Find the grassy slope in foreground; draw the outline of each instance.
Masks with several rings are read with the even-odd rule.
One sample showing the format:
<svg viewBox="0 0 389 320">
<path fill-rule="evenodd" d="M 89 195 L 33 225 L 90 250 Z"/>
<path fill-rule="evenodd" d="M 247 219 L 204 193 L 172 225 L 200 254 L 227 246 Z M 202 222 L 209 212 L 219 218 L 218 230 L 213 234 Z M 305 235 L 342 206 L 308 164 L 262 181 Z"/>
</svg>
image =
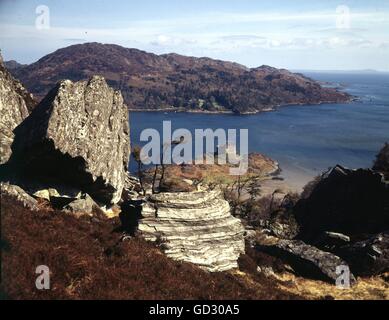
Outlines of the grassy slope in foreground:
<svg viewBox="0 0 389 320">
<path fill-rule="evenodd" d="M 31 212 L 24 208 L 12 198 L 1 196 L 2 231 L 2 282 L 0 287 L 2 298 L 19 299 L 288 299 L 299 298 L 296 294 L 285 292 L 277 288 L 277 282 L 259 275 L 255 276 L 255 280 L 247 281 L 248 277 L 236 272 L 216 273 L 212 274 L 201 270 L 191 264 L 176 262 L 167 258 L 158 248 L 138 238 L 121 241 L 122 232 L 116 230 L 120 225 L 120 221 L 100 216 L 92 219 L 85 217 L 79 218 L 43 207 L 39 212 Z M 48 265 L 51 272 L 51 290 L 38 291 L 35 287 L 35 268 L 39 265 Z"/>
</svg>

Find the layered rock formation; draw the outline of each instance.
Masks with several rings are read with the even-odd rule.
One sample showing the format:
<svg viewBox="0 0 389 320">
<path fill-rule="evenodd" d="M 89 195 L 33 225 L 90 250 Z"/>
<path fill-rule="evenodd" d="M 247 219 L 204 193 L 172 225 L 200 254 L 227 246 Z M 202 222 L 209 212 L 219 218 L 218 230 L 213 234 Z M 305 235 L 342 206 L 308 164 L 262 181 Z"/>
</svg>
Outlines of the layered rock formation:
<svg viewBox="0 0 389 320">
<path fill-rule="evenodd" d="M 17 164 L 40 181 L 47 177 L 54 179 L 66 185 L 76 187 L 89 194 L 96 200 L 105 204 L 113 204 L 119 201 L 124 186 L 130 150 L 128 110 L 120 93 L 110 88 L 102 77 L 94 76 L 91 80 L 74 83 L 68 80 L 60 82 L 42 101 L 31 114 L 15 131 L 16 136 L 13 148 L 14 153 L 12 159 Z"/>
<path fill-rule="evenodd" d="M 33 103 L 33 98 L 25 89 L 20 82 L 16 81 L 9 73 L 6 69 L 3 63 L 2 57 L 0 55 L 0 115 L 1 113 L 0 122 L 0 164 L 6 163 L 9 159 L 12 152 L 11 148 L 14 138 L 13 130 L 29 115 L 28 107 Z"/>
<path fill-rule="evenodd" d="M 138 231 L 146 240 L 159 242 L 168 256 L 174 259 L 193 263 L 211 272 L 228 270 L 237 267 L 237 260 L 240 254 L 244 252 L 244 229 L 239 219 L 232 217 L 228 202 L 223 199 L 219 191 L 172 193 L 163 193 L 150 196 L 150 200 L 144 203 L 141 212 L 141 217 L 138 222 Z"/>
</svg>

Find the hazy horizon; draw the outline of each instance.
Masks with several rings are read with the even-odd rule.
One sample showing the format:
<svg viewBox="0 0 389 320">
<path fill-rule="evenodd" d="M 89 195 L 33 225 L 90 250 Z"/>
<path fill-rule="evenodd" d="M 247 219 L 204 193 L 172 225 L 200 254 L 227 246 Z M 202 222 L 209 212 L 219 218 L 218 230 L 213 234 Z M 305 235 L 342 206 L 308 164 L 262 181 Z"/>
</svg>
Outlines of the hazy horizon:
<svg viewBox="0 0 389 320">
<path fill-rule="evenodd" d="M 295 72 L 317 72 L 342 73 L 342 72 L 346 73 L 350 72 L 351 73 L 355 72 L 366 73 L 389 73 L 389 71 L 372 69 L 354 69 L 344 70 L 338 69 L 340 70 L 318 69 L 297 69 L 285 68 L 290 71 Z M 25 65 L 30 64 L 32 64 L 38 61 L 45 56 L 53 53 L 58 50 L 62 49 L 64 48 L 59 48 L 54 51 L 50 52 L 49 52 L 36 60 L 31 62 L 32 63 L 25 63 Z M 15 61 L 22 64 L 24 64 L 19 61 L 11 58 L 12 59 L 4 59 L 5 62 Z M 196 58 L 209 58 L 216 59 L 218 58 L 214 58 L 205 56 L 200 56 Z M 223 60 L 226 61 L 235 63 L 239 63 L 240 62 L 229 60 Z M 109 43 L 104 43 L 104 45 L 115 45 L 117 44 Z M 169 52 L 165 54 L 178 54 L 175 52 Z M 135 49 L 144 51 L 144 50 L 137 48 L 127 48 L 130 49 Z M 262 65 L 258 65 L 256 66 L 250 67 L 251 68 L 259 67 Z M 0 48 L 0 52 L 2 55 L 2 51 Z M 241 64 L 244 66 L 248 67 L 247 65 Z M 89 42 L 87 42 L 83 44 L 87 44 Z M 147 52 L 150 53 L 152 52 Z"/>
</svg>

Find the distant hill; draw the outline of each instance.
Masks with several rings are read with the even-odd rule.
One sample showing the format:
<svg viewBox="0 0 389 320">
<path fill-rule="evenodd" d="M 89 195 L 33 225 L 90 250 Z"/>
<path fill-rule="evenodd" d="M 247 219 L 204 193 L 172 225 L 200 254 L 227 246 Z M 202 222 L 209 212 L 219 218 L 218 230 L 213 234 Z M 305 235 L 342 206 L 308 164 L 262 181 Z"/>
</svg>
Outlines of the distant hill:
<svg viewBox="0 0 389 320">
<path fill-rule="evenodd" d="M 104 76 L 110 85 L 122 91 L 125 101 L 130 109 L 143 110 L 172 110 L 198 112 L 223 112 L 252 113 L 271 109 L 279 105 L 298 104 L 315 104 L 325 102 L 344 102 L 350 99 L 349 95 L 330 88 L 324 88 L 317 82 L 300 74 L 265 66 L 250 69 L 236 63 L 204 58 L 189 57 L 176 54 L 157 55 L 139 50 L 126 48 L 117 45 L 94 43 L 87 43 L 67 47 L 45 56 L 35 63 L 25 66 L 10 69 L 14 76 L 21 80 L 36 97 L 41 98 L 60 80 L 67 79 L 75 81 L 87 79 L 92 75 L 98 74 Z"/>
<path fill-rule="evenodd" d="M 14 60 L 9 60 L 11 61 L 5 61 L 4 64 L 8 70 L 15 70 L 26 66 L 28 65 L 18 63 L 18 62 Z"/>
</svg>

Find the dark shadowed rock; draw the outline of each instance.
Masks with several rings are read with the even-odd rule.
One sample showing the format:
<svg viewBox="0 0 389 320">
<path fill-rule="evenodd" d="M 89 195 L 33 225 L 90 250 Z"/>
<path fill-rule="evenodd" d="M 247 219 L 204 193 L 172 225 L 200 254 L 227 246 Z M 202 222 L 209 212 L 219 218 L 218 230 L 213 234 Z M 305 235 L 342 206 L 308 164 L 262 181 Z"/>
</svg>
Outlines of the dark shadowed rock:
<svg viewBox="0 0 389 320">
<path fill-rule="evenodd" d="M 292 267 L 299 275 L 315 279 L 325 280 L 334 284 L 340 275 L 337 270 L 340 268 L 348 267 L 347 263 L 337 256 L 331 253 L 319 250 L 318 248 L 308 245 L 301 241 L 297 240 L 279 240 L 276 244 L 265 246 L 258 246 L 258 249 L 278 257 L 292 266 Z M 350 278 L 350 284 L 355 283 L 355 278 L 351 273 Z"/>
<path fill-rule="evenodd" d="M 344 234 L 350 237 L 366 234 L 374 234 L 385 231 L 389 229 L 389 185 L 384 179 L 382 174 L 366 169 L 350 170 L 340 166 L 336 166 L 321 178 L 308 197 L 299 201 L 294 210 L 296 219 L 300 226 L 300 231 L 299 238 L 309 243 L 314 244 L 323 233 L 327 231 Z"/>
<path fill-rule="evenodd" d="M 374 170 L 381 172 L 385 175 L 385 178 L 389 180 L 389 143 L 385 143 L 384 147 L 382 148 L 376 158 L 373 169 Z"/>
<path fill-rule="evenodd" d="M 15 132 L 16 136 L 13 147 L 14 153 L 12 160 L 21 166 L 25 172 L 36 177 L 41 181 L 46 177 L 54 178 L 66 185 L 77 187 L 91 195 L 97 201 L 108 204 L 119 202 L 125 180 L 130 150 L 128 112 L 120 92 L 112 90 L 102 77 L 95 76 L 88 81 L 81 81 L 76 83 L 66 80 L 59 83 L 41 102 Z"/>
<path fill-rule="evenodd" d="M 289 240 L 293 239 L 298 235 L 299 231 L 299 226 L 297 222 L 293 213 L 293 208 L 295 205 L 297 200 L 291 195 L 285 195 L 278 209 L 272 212 L 271 216 L 269 220 L 266 224 L 266 227 L 270 230 L 272 234 L 279 238 Z"/>
<path fill-rule="evenodd" d="M 14 79 L 7 70 L 0 55 L 0 112 L 1 116 L 0 121 L 0 164 L 6 163 L 9 159 L 12 153 L 11 146 L 14 139 L 14 135 L 13 130 L 29 115 L 28 108 L 29 104 L 32 103 L 33 99 L 31 95 L 25 90 L 21 83 Z"/>
<path fill-rule="evenodd" d="M 389 231 L 370 237 L 369 239 L 340 247 L 337 251 L 338 254 L 349 263 L 354 273 L 362 276 L 370 276 L 375 275 L 389 271 Z"/>
<path fill-rule="evenodd" d="M 327 231 L 322 234 L 318 235 L 317 239 L 314 244 L 317 247 L 326 251 L 330 251 L 340 246 L 344 245 L 349 244 L 351 240 L 349 236 L 340 233 L 330 232 Z"/>
</svg>

